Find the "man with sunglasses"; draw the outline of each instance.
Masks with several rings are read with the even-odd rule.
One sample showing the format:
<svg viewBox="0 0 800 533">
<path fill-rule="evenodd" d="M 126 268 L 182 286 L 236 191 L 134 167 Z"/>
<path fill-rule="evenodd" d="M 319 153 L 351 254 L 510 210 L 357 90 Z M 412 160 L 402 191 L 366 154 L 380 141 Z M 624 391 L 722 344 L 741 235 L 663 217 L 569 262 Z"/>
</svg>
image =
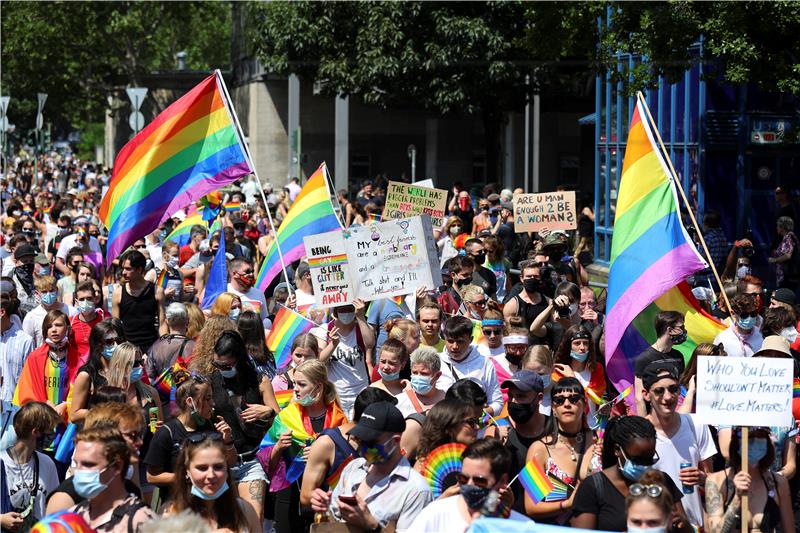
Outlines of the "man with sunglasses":
<svg viewBox="0 0 800 533">
<path fill-rule="evenodd" d="M 358 439 L 360 457 L 349 462 L 342 472 L 338 483 L 332 492 L 316 488 L 311 496 L 311 505 L 314 512 L 331 513 L 336 520 L 369 533 L 391 529 L 398 532 L 423 530 L 409 527 L 420 513 L 432 501 L 432 494 L 426 480 L 413 469 L 401 451 L 400 440 L 406 424 L 401 412 L 389 402 L 377 402 L 367 406 L 356 424 L 347 434 Z"/>
<path fill-rule="evenodd" d="M 530 521 L 527 517 L 513 510 L 509 511 L 501 500 L 503 495 L 508 491 L 508 481 L 515 473 L 512 469 L 512 455 L 498 439 L 480 439 L 467 447 L 462 454 L 461 472 L 456 475 L 460 494 L 434 501 L 423 510 L 411 526 L 410 531 L 423 532 L 466 531 L 474 520 L 483 516 L 505 517 L 511 520 L 525 522 Z"/>
<path fill-rule="evenodd" d="M 674 365 L 664 361 L 656 361 L 647 366 L 642 375 L 643 389 L 642 393 L 644 401 L 652 408 L 647 418 L 656 429 L 656 449 L 659 460 L 652 466 L 671 477 L 675 484 L 683 486 L 685 494 L 681 501 L 688 518 L 693 525 L 703 527 L 703 509 L 698 487 L 703 487 L 708 473 L 712 471 L 711 459 L 716 454 L 717 450 L 708 427 L 695 421 L 692 415 L 676 412 L 680 391 L 679 374 Z M 690 463 L 689 467 L 681 468 L 681 464 Z"/>
<path fill-rule="evenodd" d="M 654 324 L 657 338 L 655 342 L 637 357 L 635 365 L 635 379 L 634 384 L 637 413 L 642 414 L 646 412 L 643 398 L 641 394 L 642 386 L 642 377 L 645 369 L 654 362 L 668 362 L 675 366 L 678 376 L 683 373 L 685 366 L 683 355 L 673 347 L 685 342 L 688 336 L 684 321 L 684 315 L 676 311 L 662 311 L 657 314 Z"/>
<path fill-rule="evenodd" d="M 472 283 L 481 287 L 489 298 L 495 299 L 497 290 L 497 279 L 494 273 L 484 266 L 486 258 L 486 254 L 482 240 L 478 238 L 471 238 L 465 242 L 465 248 L 467 255 L 473 259 L 475 265 L 472 277 Z"/>
<path fill-rule="evenodd" d="M 714 344 L 723 344 L 728 357 L 750 357 L 761 348 L 763 337 L 760 330 L 761 321 L 757 309 L 758 305 L 755 296 L 751 294 L 740 294 L 731 299 L 731 325 L 715 337 Z"/>
</svg>

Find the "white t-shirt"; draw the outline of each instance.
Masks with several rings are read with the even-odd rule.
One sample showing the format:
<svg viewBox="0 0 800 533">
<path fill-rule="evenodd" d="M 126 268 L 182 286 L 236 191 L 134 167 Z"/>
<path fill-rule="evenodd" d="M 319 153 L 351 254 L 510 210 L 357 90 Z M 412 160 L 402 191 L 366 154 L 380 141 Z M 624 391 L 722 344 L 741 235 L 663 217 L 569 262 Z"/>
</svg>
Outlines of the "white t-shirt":
<svg viewBox="0 0 800 533">
<path fill-rule="evenodd" d="M 300 289 L 296 289 L 295 292 L 296 300 L 296 304 L 298 307 L 307 306 L 315 304 L 315 298 L 313 294 L 309 294 L 305 292 Z"/>
<path fill-rule="evenodd" d="M 254 311 L 260 313 L 262 320 L 267 319 L 267 307 L 264 293 L 253 287 L 250 287 L 247 292 L 243 293 L 237 290 L 229 282 L 228 287 L 228 291 L 239 296 L 242 302 L 243 311 L 249 309 Z"/>
<path fill-rule="evenodd" d="M 421 533 L 459 533 L 466 532 L 470 525 L 464 518 L 459 505 L 461 495 L 455 495 L 447 498 L 436 500 L 427 505 L 418 515 L 408 530 Z M 532 522 L 529 518 L 517 512 L 512 510 L 508 520 L 524 522 Z"/>
<path fill-rule="evenodd" d="M 73 248 L 77 247 L 84 250 L 84 260 L 93 264 L 97 267 L 103 266 L 103 255 L 98 240 L 94 237 L 89 237 L 89 252 L 87 253 L 84 247 L 77 242 L 78 234 L 71 234 L 64 237 L 60 243 L 56 257 L 62 259 L 65 263 L 68 252 Z"/>
<path fill-rule="evenodd" d="M 734 330 L 734 325 L 716 335 L 714 340 L 714 344 L 722 343 L 728 357 L 750 357 L 761 348 L 763 341 L 763 337 L 758 327 L 754 327 L 750 335 L 743 337 L 738 335 Z"/>
<path fill-rule="evenodd" d="M 496 357 L 505 355 L 505 350 L 502 344 L 496 348 L 491 348 L 486 344 L 481 343 L 477 345 L 477 349 L 479 353 L 485 357 Z"/>
<path fill-rule="evenodd" d="M 352 419 L 352 413 L 355 399 L 358 394 L 367 387 L 370 383 L 366 365 L 365 354 L 357 344 L 356 329 L 360 326 L 356 323 L 352 330 L 346 334 L 340 331 L 340 340 L 329 360 L 328 367 L 329 380 L 334 384 L 339 395 L 340 403 L 348 418 Z"/>
<path fill-rule="evenodd" d="M 403 416 L 405 418 L 417 412 L 415 407 L 406 391 L 402 391 L 402 392 L 394 397 L 398 400 L 396 406 Z"/>
<path fill-rule="evenodd" d="M 669 438 L 658 430 L 656 448 L 659 459 L 652 467 L 670 476 L 678 488 L 682 485 L 679 478 L 680 464 L 684 462 L 697 466 L 702 461 L 718 453 L 710 432 L 706 425 L 696 422 L 692 415 L 680 414 L 681 424 L 677 432 Z M 699 492 L 699 487 L 695 486 L 693 494 L 685 494 L 681 501 L 688 517 L 692 524 L 699 526 L 703 524 L 703 509 Z"/>
<path fill-rule="evenodd" d="M 26 464 L 20 465 L 13 461 L 6 449 L 0 452 L 0 457 L 4 464 L 8 486 L 1 489 L 8 491 L 12 505 L 17 512 L 21 512 L 26 509 L 30 500 L 30 488 L 33 482 L 34 474 L 34 457 Z M 39 518 L 46 516 L 46 497 L 59 486 L 59 481 L 55 464 L 51 458 L 37 451 L 36 455 L 39 460 L 39 472 L 38 489 L 34 505 L 33 514 Z"/>
</svg>

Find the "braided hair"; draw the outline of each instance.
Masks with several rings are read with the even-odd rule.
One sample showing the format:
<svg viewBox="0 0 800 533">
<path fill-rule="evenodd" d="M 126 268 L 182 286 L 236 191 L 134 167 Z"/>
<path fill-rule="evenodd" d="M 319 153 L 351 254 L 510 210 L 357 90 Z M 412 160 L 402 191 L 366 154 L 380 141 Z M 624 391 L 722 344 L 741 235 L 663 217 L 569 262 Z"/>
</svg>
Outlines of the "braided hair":
<svg viewBox="0 0 800 533">
<path fill-rule="evenodd" d="M 631 442 L 636 439 L 656 439 L 656 432 L 652 423 L 648 420 L 639 416 L 621 416 L 611 418 L 608 422 L 604 436 L 602 452 L 602 468 L 606 469 L 618 464 L 618 460 L 615 451 L 615 445 L 619 445 L 623 449 Z"/>
</svg>

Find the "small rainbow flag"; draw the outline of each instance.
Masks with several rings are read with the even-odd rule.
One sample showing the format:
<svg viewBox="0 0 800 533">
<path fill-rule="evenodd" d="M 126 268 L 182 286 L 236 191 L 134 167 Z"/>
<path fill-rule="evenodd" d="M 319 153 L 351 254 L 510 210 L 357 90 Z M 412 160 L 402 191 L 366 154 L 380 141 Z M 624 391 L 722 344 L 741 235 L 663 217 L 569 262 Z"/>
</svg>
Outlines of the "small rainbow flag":
<svg viewBox="0 0 800 533">
<path fill-rule="evenodd" d="M 369 213 L 367 219 L 367 224 L 377 223 L 381 222 L 382 218 L 382 215 L 378 213 Z"/>
<path fill-rule="evenodd" d="M 615 401 L 619 401 L 624 399 L 631 394 L 633 385 L 630 385 L 620 393 L 615 400 Z"/>
<path fill-rule="evenodd" d="M 518 474 L 519 480 L 525 490 L 535 503 L 539 503 L 552 492 L 554 488 L 553 484 L 537 462 L 532 458 Z"/>
<path fill-rule="evenodd" d="M 281 306 L 273 322 L 273 326 L 266 340 L 267 346 L 274 356 L 276 361 L 276 368 L 280 369 L 285 367 L 290 361 L 290 352 L 291 344 L 296 337 L 311 330 L 315 324 L 296 312 L 288 308 Z"/>
<path fill-rule="evenodd" d="M 585 390 L 587 396 L 597 405 L 601 405 L 603 402 L 602 398 L 593 390 L 589 387 L 586 387 Z"/>
<path fill-rule="evenodd" d="M 290 403 L 293 398 L 294 391 L 290 389 L 289 390 L 281 391 L 275 393 L 275 397 L 277 402 L 280 409 L 284 409 Z"/>
<path fill-rule="evenodd" d="M 159 275 L 155 284 L 163 289 L 167 288 L 167 283 L 169 279 L 168 269 L 164 268 Z"/>
<path fill-rule="evenodd" d="M 228 202 L 224 204 L 225 211 L 229 213 L 233 213 L 241 211 L 241 202 Z"/>
<path fill-rule="evenodd" d="M 794 378 L 793 383 L 793 398 L 800 398 L 800 378 Z"/>
<path fill-rule="evenodd" d="M 482 427 L 487 427 L 490 425 L 494 425 L 498 427 L 509 426 L 511 425 L 506 416 L 502 416 L 494 417 L 488 413 L 484 411 L 483 418 L 482 416 L 481 423 Z"/>
</svg>

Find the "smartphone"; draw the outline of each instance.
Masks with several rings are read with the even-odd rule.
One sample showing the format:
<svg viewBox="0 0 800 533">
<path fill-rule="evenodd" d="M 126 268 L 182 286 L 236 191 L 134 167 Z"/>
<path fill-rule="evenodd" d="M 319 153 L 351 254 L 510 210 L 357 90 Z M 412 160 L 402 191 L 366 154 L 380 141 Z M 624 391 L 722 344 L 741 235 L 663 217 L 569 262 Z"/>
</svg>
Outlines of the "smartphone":
<svg viewBox="0 0 800 533">
<path fill-rule="evenodd" d="M 357 504 L 356 497 L 352 495 L 351 496 L 339 495 L 338 497 L 340 501 L 346 504 L 351 506 L 355 506 Z"/>
</svg>

